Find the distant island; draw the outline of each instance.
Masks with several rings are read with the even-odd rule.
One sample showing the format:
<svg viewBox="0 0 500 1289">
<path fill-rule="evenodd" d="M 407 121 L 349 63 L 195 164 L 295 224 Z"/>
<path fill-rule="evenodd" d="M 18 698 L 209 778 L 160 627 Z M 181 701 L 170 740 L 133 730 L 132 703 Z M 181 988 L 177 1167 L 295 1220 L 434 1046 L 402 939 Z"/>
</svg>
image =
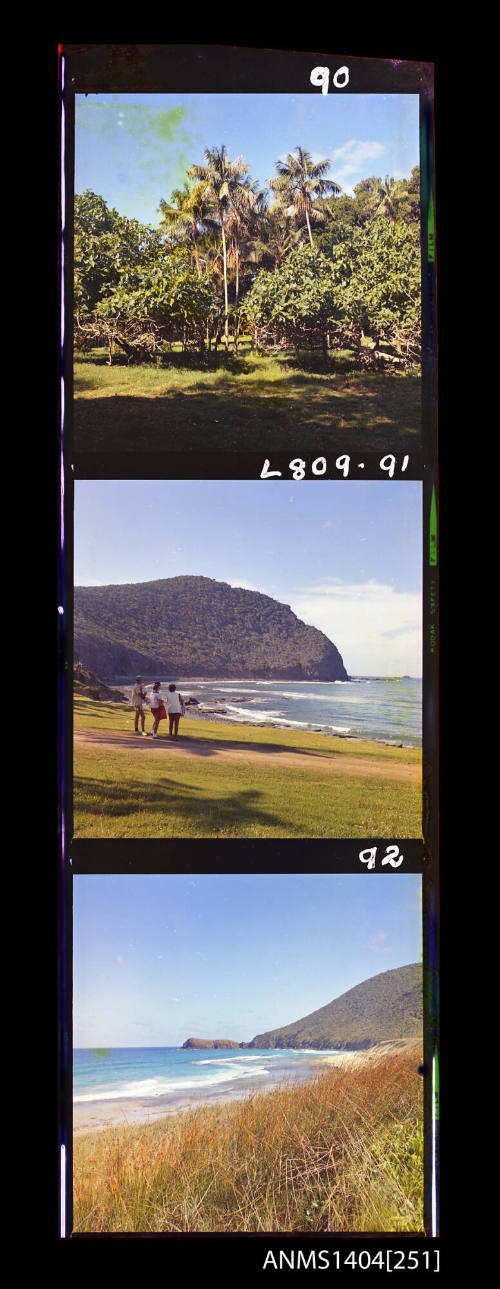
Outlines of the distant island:
<svg viewBox="0 0 500 1289">
<path fill-rule="evenodd" d="M 74 650 L 82 664 L 98 676 L 134 678 L 137 673 L 152 674 L 173 679 L 183 676 L 221 679 L 244 678 L 335 681 L 349 679 L 343 660 L 335 644 L 323 632 L 299 620 L 290 607 L 266 595 L 200 576 L 181 576 L 144 583 L 74 588 Z"/>
<path fill-rule="evenodd" d="M 422 999 L 422 968 L 420 964 L 411 964 L 378 974 L 359 984 L 315 1012 L 289 1025 L 256 1036 L 249 1043 L 224 1040 L 188 1038 L 182 1047 L 203 1049 L 226 1048 L 290 1049 L 313 1048 L 319 1050 L 364 1050 L 383 1042 L 421 1036 L 423 1012 Z"/>
<path fill-rule="evenodd" d="M 181 1047 L 184 1049 L 199 1049 L 203 1050 L 222 1049 L 232 1049 L 247 1048 L 251 1045 L 248 1043 L 240 1043 L 232 1040 L 222 1039 L 215 1039 L 211 1040 L 191 1037 L 186 1040 Z"/>
</svg>

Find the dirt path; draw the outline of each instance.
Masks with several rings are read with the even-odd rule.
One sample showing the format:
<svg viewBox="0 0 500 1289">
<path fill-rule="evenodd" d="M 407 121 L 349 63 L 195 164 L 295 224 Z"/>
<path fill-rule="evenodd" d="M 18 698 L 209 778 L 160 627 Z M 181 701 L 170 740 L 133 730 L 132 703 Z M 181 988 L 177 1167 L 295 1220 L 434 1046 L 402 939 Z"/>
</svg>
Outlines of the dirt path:
<svg viewBox="0 0 500 1289">
<path fill-rule="evenodd" d="M 372 755 L 358 757 L 346 751 L 331 751 L 326 754 L 291 748 L 283 749 L 271 744 L 261 745 L 243 745 L 237 742 L 219 742 L 215 740 L 194 739 L 174 741 L 160 736 L 158 740 L 138 737 L 125 731 L 109 731 L 88 730 L 75 732 L 75 747 L 92 748 L 118 752 L 130 755 L 132 751 L 138 755 L 173 756 L 180 760 L 216 756 L 227 762 L 238 762 L 250 765 L 260 763 L 265 756 L 267 766 L 286 767 L 341 776 L 373 777 L 418 784 L 421 778 L 421 767 L 419 763 L 407 764 Z"/>
</svg>

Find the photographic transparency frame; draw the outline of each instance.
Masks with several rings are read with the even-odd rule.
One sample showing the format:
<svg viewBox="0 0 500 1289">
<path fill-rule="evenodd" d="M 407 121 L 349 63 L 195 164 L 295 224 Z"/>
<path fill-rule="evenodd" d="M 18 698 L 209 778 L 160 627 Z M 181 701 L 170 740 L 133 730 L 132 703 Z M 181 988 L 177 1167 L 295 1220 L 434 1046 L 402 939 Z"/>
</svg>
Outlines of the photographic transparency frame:
<svg viewBox="0 0 500 1289">
<path fill-rule="evenodd" d="M 60 435 L 61 498 L 59 588 L 59 729 L 60 744 L 59 961 L 59 1096 L 60 1106 L 59 1235 L 65 1238 L 103 1238 L 102 1232 L 85 1236 L 72 1231 L 72 1135 L 70 1059 L 72 1027 L 72 882 L 84 873 L 225 872 L 360 872 L 360 852 L 375 847 L 377 871 L 394 872 L 392 866 L 378 867 L 395 843 L 404 858 L 404 871 L 422 874 L 424 998 L 425 1234 L 351 1233 L 207 1236 L 118 1232 L 119 1238 L 169 1238 L 171 1256 L 192 1267 L 230 1267 L 242 1253 L 256 1271 L 262 1270 L 269 1250 L 285 1270 L 303 1266 L 312 1251 L 329 1250 L 335 1269 L 396 1269 L 396 1250 L 404 1251 L 399 1266 L 435 1272 L 439 1265 L 439 917 L 437 715 L 438 600 L 436 394 L 436 278 L 433 62 L 360 57 L 337 51 L 275 50 L 227 45 L 65 45 L 60 48 L 59 74 L 60 134 Z M 419 99 L 421 190 L 422 434 L 415 451 L 399 452 L 393 441 L 377 451 L 330 451 L 327 429 L 319 446 L 292 452 L 304 460 L 304 478 L 339 479 L 338 457 L 349 454 L 349 478 L 383 480 L 390 496 L 389 456 L 393 456 L 392 478 L 422 480 L 423 574 L 423 839 L 366 838 L 334 841 L 238 840 L 222 855 L 217 841 L 134 841 L 73 839 L 72 832 L 73 489 L 75 479 L 262 479 L 262 487 L 268 486 L 266 468 L 289 478 L 291 454 L 269 443 L 269 451 L 199 450 L 83 450 L 74 438 L 73 342 L 73 285 L 74 111 L 76 95 L 101 93 L 322 94 L 321 79 L 310 82 L 314 69 L 329 67 L 328 95 L 415 93 Z M 347 66 L 348 82 L 334 85 L 335 74 Z M 320 476 L 311 466 L 320 457 L 326 461 Z M 369 1260 L 359 1261 L 360 1250 L 369 1251 Z M 371 877 L 364 859 L 365 881 Z"/>
</svg>

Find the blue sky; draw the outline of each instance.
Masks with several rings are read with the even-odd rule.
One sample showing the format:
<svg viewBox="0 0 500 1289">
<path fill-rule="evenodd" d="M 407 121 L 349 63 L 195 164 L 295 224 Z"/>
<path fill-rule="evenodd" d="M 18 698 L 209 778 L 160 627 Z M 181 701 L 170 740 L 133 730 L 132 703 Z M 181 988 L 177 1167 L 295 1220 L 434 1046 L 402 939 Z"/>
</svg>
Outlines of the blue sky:
<svg viewBox="0 0 500 1289">
<path fill-rule="evenodd" d="M 360 982 L 383 971 L 421 960 L 421 878 L 414 875 L 353 875 L 108 875 L 76 876 L 74 883 L 74 1046 L 177 1046 L 191 1035 L 249 1041 L 257 1033 L 292 1022 L 327 1003 Z"/>
<path fill-rule="evenodd" d="M 159 223 L 158 206 L 161 197 L 168 200 L 173 189 L 183 184 L 187 167 L 204 163 L 204 149 L 226 145 L 231 159 L 243 155 L 252 176 L 262 186 L 275 172 L 276 159 L 300 145 L 313 154 L 314 159 L 331 159 L 331 175 L 347 194 L 362 179 L 371 175 L 405 177 L 419 161 L 419 103 L 417 95 L 326 95 L 316 92 L 302 95 L 89 94 L 76 96 L 75 193 L 91 188 L 122 214 L 150 224 Z"/>
<path fill-rule="evenodd" d="M 259 591 L 288 604 L 300 619 L 321 629 L 339 647 L 349 674 L 421 676 L 421 584 L 422 574 L 421 483 L 409 481 L 184 481 L 175 481 L 77 481 L 75 485 L 75 585 L 100 585 L 146 581 L 181 575 L 201 575 Z"/>
</svg>

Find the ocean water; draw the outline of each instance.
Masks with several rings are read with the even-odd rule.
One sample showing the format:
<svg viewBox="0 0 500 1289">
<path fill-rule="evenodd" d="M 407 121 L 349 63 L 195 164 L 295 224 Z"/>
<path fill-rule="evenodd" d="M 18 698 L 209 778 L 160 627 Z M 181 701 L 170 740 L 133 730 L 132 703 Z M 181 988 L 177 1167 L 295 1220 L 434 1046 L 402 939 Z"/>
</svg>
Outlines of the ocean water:
<svg viewBox="0 0 500 1289">
<path fill-rule="evenodd" d="M 199 700 L 201 710 L 216 709 L 216 719 L 223 721 L 273 725 L 289 729 L 317 730 L 323 733 L 421 748 L 422 702 L 422 680 L 406 678 L 393 680 L 358 677 L 346 682 L 308 682 L 239 680 L 219 681 L 177 681 L 184 698 L 191 695 Z"/>
<path fill-rule="evenodd" d="M 73 1056 L 73 1100 L 77 1104 L 124 1099 L 145 1099 L 186 1093 L 190 1099 L 227 1091 L 228 1096 L 237 1090 L 250 1091 L 253 1083 L 261 1085 L 263 1079 L 270 1085 L 291 1077 L 299 1077 L 306 1073 L 307 1058 L 325 1054 L 303 1050 L 180 1049 L 172 1047 L 154 1048 L 75 1049 Z"/>
</svg>

